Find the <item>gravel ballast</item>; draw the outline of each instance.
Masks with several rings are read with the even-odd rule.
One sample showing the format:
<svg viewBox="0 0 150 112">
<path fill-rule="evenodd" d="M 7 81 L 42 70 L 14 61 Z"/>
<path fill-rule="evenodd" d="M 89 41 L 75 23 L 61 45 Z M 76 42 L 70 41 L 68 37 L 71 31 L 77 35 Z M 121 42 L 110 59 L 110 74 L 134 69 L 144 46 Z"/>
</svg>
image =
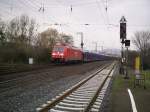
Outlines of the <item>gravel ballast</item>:
<svg viewBox="0 0 150 112">
<path fill-rule="evenodd" d="M 100 62 L 96 62 L 81 64 L 69 65 L 61 66 L 49 69 L 43 70 L 41 71 L 43 72 L 33 73 L 34 72 L 30 73 L 28 71 L 27 75 L 24 75 L 24 77 L 14 80 L 10 81 L 7 83 L 0 83 L 0 89 L 1 87 L 0 94 L 0 112 L 35 112 L 37 107 L 38 107 L 47 101 L 50 100 L 56 96 L 60 93 L 72 86 L 84 78 L 88 76 L 92 73 L 97 69 L 101 67 L 101 65 L 107 62 L 99 61 Z"/>
</svg>

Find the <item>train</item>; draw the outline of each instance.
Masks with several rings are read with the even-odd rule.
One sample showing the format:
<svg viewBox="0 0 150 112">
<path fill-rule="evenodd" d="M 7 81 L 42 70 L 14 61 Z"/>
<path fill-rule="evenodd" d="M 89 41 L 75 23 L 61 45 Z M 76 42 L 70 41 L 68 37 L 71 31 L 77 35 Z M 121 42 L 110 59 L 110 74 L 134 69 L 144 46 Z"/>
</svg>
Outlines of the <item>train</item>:
<svg viewBox="0 0 150 112">
<path fill-rule="evenodd" d="M 60 44 L 56 44 L 53 48 L 51 55 L 52 62 L 66 63 L 69 62 L 87 62 L 96 61 L 105 60 L 109 60 L 110 58 L 111 57 L 101 54 L 87 51 L 83 51 L 82 49 L 72 46 L 68 44 L 64 44 L 60 43 L 62 44 L 58 43 Z"/>
</svg>

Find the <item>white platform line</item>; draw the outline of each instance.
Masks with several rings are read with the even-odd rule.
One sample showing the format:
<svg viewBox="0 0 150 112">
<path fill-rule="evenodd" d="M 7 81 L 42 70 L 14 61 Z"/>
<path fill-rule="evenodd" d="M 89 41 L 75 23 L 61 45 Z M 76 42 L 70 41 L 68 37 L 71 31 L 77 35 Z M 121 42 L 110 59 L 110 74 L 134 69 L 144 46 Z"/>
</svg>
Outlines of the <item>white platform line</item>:
<svg viewBox="0 0 150 112">
<path fill-rule="evenodd" d="M 132 108 L 133 112 L 137 112 L 136 106 L 135 103 L 134 98 L 132 94 L 130 89 L 127 89 L 129 94 L 132 106 Z"/>
</svg>

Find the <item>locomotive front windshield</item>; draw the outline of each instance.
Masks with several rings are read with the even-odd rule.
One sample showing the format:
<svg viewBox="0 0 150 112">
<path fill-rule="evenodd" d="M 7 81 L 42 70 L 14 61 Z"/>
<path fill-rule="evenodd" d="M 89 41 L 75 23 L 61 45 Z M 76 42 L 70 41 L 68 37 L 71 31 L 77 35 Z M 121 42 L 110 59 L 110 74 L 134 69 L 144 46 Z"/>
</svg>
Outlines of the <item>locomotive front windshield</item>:
<svg viewBox="0 0 150 112">
<path fill-rule="evenodd" d="M 55 47 L 53 50 L 53 51 L 58 52 L 63 52 L 64 50 L 64 48 L 60 47 Z"/>
</svg>

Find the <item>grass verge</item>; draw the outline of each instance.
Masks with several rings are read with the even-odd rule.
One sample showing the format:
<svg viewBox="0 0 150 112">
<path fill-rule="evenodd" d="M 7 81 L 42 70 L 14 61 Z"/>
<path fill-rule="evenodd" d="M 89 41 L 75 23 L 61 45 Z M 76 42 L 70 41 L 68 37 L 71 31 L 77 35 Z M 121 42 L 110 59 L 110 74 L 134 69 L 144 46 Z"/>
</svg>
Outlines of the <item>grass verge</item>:
<svg viewBox="0 0 150 112">
<path fill-rule="evenodd" d="M 138 112 L 150 112 L 150 71 L 144 71 L 146 78 L 146 88 L 145 90 L 143 86 L 136 86 L 136 88 L 134 88 L 134 77 L 133 73 L 130 73 L 130 79 L 124 79 L 124 76 L 117 74 L 119 75 L 116 75 L 113 81 L 112 89 L 110 97 L 110 101 L 109 106 L 110 110 L 108 111 L 113 112 L 131 112 L 132 110 L 132 109 L 129 96 L 127 90 L 127 88 L 130 88 L 132 93 L 133 94 L 137 109 Z"/>
</svg>

